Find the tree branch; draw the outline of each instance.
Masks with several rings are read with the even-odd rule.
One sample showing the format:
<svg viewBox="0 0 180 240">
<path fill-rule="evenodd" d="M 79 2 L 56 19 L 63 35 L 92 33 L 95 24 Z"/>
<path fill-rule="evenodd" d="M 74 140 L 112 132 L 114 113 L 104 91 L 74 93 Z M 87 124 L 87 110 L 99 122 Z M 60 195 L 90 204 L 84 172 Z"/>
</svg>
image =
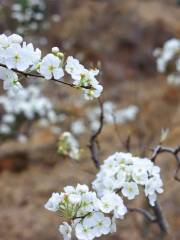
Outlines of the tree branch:
<svg viewBox="0 0 180 240">
<path fill-rule="evenodd" d="M 103 103 L 102 103 L 100 98 L 98 98 L 98 102 L 100 107 L 101 113 L 100 111 L 99 123 L 100 123 L 98 128 L 96 132 L 92 134 L 92 136 L 90 138 L 90 142 L 88 146 L 90 150 L 91 156 L 92 159 L 94 163 L 96 168 L 98 169 L 100 168 L 100 164 L 98 154 L 98 141 L 97 139 L 101 132 L 103 128 L 104 122 L 104 114 Z"/>
<path fill-rule="evenodd" d="M 175 148 L 168 147 L 159 145 L 153 149 L 153 153 L 151 159 L 151 161 L 155 162 L 157 157 L 162 153 L 169 153 L 174 156 L 175 159 L 177 163 L 177 167 L 174 175 L 174 179 L 177 181 L 180 181 L 180 177 L 179 179 L 178 175 L 180 168 L 180 155 L 179 157 L 180 151 L 180 146 L 179 146 Z"/>
<path fill-rule="evenodd" d="M 128 206 L 128 211 L 131 212 L 136 212 L 141 214 L 148 220 L 153 223 L 156 223 L 157 220 L 155 216 L 151 215 L 149 212 L 144 209 L 140 208 L 129 208 Z"/>
<path fill-rule="evenodd" d="M 20 71 L 16 69 L 10 69 L 13 71 L 26 77 L 33 77 L 40 78 L 44 78 L 43 76 L 38 74 L 27 72 Z M 65 82 L 60 80 L 54 79 L 56 78 L 51 78 L 50 80 L 60 83 L 64 85 L 78 89 L 79 89 L 79 87 L 74 84 Z M 80 86 L 80 88 L 86 89 L 91 89 L 94 87 L 90 86 Z M 1 67 L 8 69 L 6 65 L 2 64 L 0 64 Z"/>
<path fill-rule="evenodd" d="M 125 141 L 123 141 L 121 140 L 119 131 L 117 122 L 116 121 L 116 117 L 114 113 L 113 116 L 113 122 L 115 133 L 120 142 L 123 146 L 127 152 L 130 152 L 131 148 L 131 136 L 129 133 Z"/>
<path fill-rule="evenodd" d="M 167 233 L 169 228 L 168 224 L 165 217 L 164 218 L 163 213 L 160 205 L 157 200 L 155 203 L 155 206 L 153 208 L 154 213 L 156 217 L 156 221 L 160 228 L 162 232 L 163 232 Z"/>
</svg>

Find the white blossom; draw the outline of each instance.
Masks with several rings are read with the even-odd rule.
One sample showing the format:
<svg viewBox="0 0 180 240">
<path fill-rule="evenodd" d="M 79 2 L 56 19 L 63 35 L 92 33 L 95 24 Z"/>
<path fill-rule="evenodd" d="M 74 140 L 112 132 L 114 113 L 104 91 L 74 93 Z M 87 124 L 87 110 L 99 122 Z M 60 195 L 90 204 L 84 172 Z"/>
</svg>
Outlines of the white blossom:
<svg viewBox="0 0 180 240">
<path fill-rule="evenodd" d="M 78 121 L 74 121 L 71 125 L 71 129 L 74 134 L 79 135 L 85 132 L 86 130 L 84 123 L 82 120 L 76 120 Z"/>
<path fill-rule="evenodd" d="M 82 90 L 84 95 L 85 99 L 90 100 L 94 98 L 98 98 L 101 94 L 103 90 L 103 88 L 99 83 L 96 78 L 99 73 L 99 69 L 92 69 L 88 70 L 76 59 L 70 56 L 66 59 L 64 58 L 64 54 L 60 52 L 58 47 L 53 47 L 52 52 L 43 57 L 41 55 L 41 50 L 38 48 L 35 49 L 32 43 L 26 43 L 20 35 L 14 34 L 7 36 L 4 34 L 0 34 L 0 61 L 1 65 L 0 72 L 0 76 L 5 70 L 7 73 L 10 68 L 17 76 L 21 74 L 33 76 L 36 76 L 37 72 L 41 74 L 37 77 L 41 77 L 49 80 L 60 80 L 64 75 L 64 68 L 67 73 L 71 75 L 73 82 L 72 86 Z M 4 89 L 6 90 L 10 88 L 10 84 L 8 80 L 5 80 L 4 85 Z M 17 15 L 21 18 L 29 18 L 25 20 L 30 20 L 28 14 L 23 15 L 18 12 Z M 20 84 L 19 81 L 16 81 L 16 88 L 20 88 Z M 36 17 L 37 19 L 41 18 L 39 12 Z"/>
<path fill-rule="evenodd" d="M 59 230 L 63 236 L 65 240 L 71 239 L 72 232 L 76 237 L 76 238 L 80 240 L 91 240 L 101 236 L 109 234 L 111 232 L 115 231 L 116 225 L 115 218 L 122 218 L 126 214 L 127 210 L 123 203 L 121 197 L 114 193 L 108 196 L 101 198 L 102 199 L 97 198 L 96 193 L 89 190 L 88 186 L 79 184 L 76 187 L 70 186 L 65 187 L 63 192 L 59 194 L 54 192 L 52 196 L 45 205 L 46 208 L 51 211 L 58 211 L 61 216 L 70 223 L 64 222 L 60 225 Z M 105 206 L 109 204 L 109 207 Z"/>
<path fill-rule="evenodd" d="M 59 139 L 58 148 L 58 152 L 63 155 L 68 156 L 73 159 L 75 160 L 79 160 L 80 158 L 81 150 L 78 142 L 74 136 L 69 132 L 65 132 L 63 133 L 62 133 Z"/>
<path fill-rule="evenodd" d="M 22 86 L 18 79 L 18 75 L 14 72 L 8 69 L 6 69 L 2 67 L 0 67 L 0 79 L 3 80 L 3 85 L 5 90 L 8 90 L 13 92 L 16 93 L 23 88 L 22 87 Z"/>
<path fill-rule="evenodd" d="M 62 198 L 60 194 L 58 193 L 53 193 L 51 197 L 44 206 L 47 210 L 55 212 L 58 211 L 60 202 L 61 202 Z"/>
<path fill-rule="evenodd" d="M 154 55 L 156 58 L 157 71 L 161 73 L 163 73 L 167 74 L 167 80 L 168 84 L 172 84 L 172 85 L 176 86 L 180 85 L 180 40 L 178 39 L 171 39 L 167 41 L 166 41 L 163 46 L 162 48 L 155 49 L 154 54 Z"/>
<path fill-rule="evenodd" d="M 14 131 L 14 123 L 17 127 L 16 132 L 18 129 L 19 124 L 18 120 L 20 116 L 24 122 L 28 120 L 32 121 L 33 120 L 38 120 L 39 122 L 46 121 L 46 127 L 52 124 L 57 124 L 59 121 L 59 115 L 55 111 L 54 107 L 49 98 L 43 96 L 41 88 L 37 85 L 31 85 L 22 89 L 21 84 L 19 87 L 17 76 L 14 72 L 8 69 L 0 69 L 0 79 L 5 79 L 4 82 L 9 88 L 9 90 L 5 96 L 0 96 L 0 105 L 3 110 L 2 118 L 0 120 L 0 125 L 6 123 L 11 131 L 7 133 Z M 5 134 L 5 131 L 2 132 Z"/>
<path fill-rule="evenodd" d="M 72 229 L 70 225 L 68 223 L 64 222 L 63 221 L 63 225 L 62 223 L 59 227 L 59 232 L 63 235 L 63 239 L 66 240 L 70 240 L 71 239 Z"/>
<path fill-rule="evenodd" d="M 132 156 L 132 154 L 119 152 L 112 155 L 107 158 L 104 163 L 100 168 L 100 170 L 92 184 L 93 188 L 97 191 L 98 195 L 102 197 L 102 201 L 100 207 L 101 211 L 105 207 L 104 211 L 108 211 L 112 208 L 111 204 L 112 194 L 114 194 L 118 191 L 118 193 L 130 200 L 134 199 L 140 193 L 139 189 L 140 187 L 144 189 L 145 194 L 148 198 L 151 205 L 154 204 L 152 200 L 156 201 L 157 193 L 163 193 L 163 188 L 162 190 L 163 184 L 160 175 L 160 168 L 157 166 L 150 160 L 146 158 L 141 158 Z M 120 211 L 126 212 L 126 208 L 120 207 L 114 215 L 121 217 Z M 116 194 L 114 198 L 117 198 Z"/>
<path fill-rule="evenodd" d="M 136 195 L 139 195 L 139 192 L 137 184 L 134 182 L 125 182 L 122 189 L 122 194 L 130 200 L 134 199 Z"/>
<path fill-rule="evenodd" d="M 58 80 L 64 76 L 64 74 L 63 70 L 61 66 L 61 60 L 57 57 L 52 54 L 47 54 L 42 60 L 41 65 L 40 63 L 40 68 L 39 72 L 48 80 L 54 77 L 54 78 Z"/>
<path fill-rule="evenodd" d="M 79 79 L 81 74 L 84 69 L 84 66 L 79 63 L 79 60 L 78 60 L 71 56 L 69 56 L 66 61 L 66 65 L 65 68 L 66 72 L 70 74 L 72 77 L 72 79 Z"/>
</svg>

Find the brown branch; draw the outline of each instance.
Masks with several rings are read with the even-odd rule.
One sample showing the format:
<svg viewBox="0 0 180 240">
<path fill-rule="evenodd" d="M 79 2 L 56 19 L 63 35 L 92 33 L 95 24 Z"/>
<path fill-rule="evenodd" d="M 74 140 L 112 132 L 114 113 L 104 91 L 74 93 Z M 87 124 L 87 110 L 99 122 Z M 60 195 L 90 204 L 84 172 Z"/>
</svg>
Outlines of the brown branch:
<svg viewBox="0 0 180 240">
<path fill-rule="evenodd" d="M 180 168 L 180 155 L 179 157 L 180 151 L 180 146 L 179 146 L 175 148 L 168 147 L 159 145 L 157 147 L 153 149 L 153 153 L 151 159 L 151 161 L 155 162 L 157 157 L 162 153 L 169 153 L 174 156 L 175 159 L 177 163 L 177 167 L 174 175 L 174 179 L 177 181 L 180 181 L 180 177 L 179 179 L 178 175 Z"/>
<path fill-rule="evenodd" d="M 98 98 L 98 102 L 100 107 L 101 113 L 100 112 L 99 123 L 100 123 L 99 127 L 95 133 L 94 132 L 90 138 L 90 142 L 88 146 L 90 150 L 91 156 L 92 159 L 94 163 L 96 168 L 98 169 L 100 168 L 100 164 L 98 154 L 98 141 L 97 139 L 101 132 L 103 128 L 104 122 L 104 116 L 103 103 L 102 103 L 100 98 Z"/>
<path fill-rule="evenodd" d="M 169 154 L 173 155 L 177 162 L 177 166 L 174 177 L 175 180 L 180 181 L 180 178 L 178 178 L 178 173 L 180 169 L 180 159 L 179 155 L 180 151 L 180 146 L 175 148 L 167 147 L 159 145 L 157 147 L 153 149 L 153 153 L 151 159 L 152 162 L 155 162 L 159 154 L 160 155 L 162 153 L 171 153 Z M 160 205 L 157 200 L 153 209 L 154 213 L 157 219 L 157 222 L 162 232 L 167 233 L 168 231 L 168 224 L 164 216 L 163 217 L 163 213 Z"/>
<path fill-rule="evenodd" d="M 169 228 L 168 224 L 165 217 L 164 218 L 163 213 L 160 205 L 157 200 L 155 203 L 155 206 L 153 208 L 154 213 L 156 217 L 156 222 L 159 226 L 159 228 L 160 228 L 162 232 L 167 233 Z"/>
<path fill-rule="evenodd" d="M 153 215 L 144 209 L 140 208 L 128 208 L 128 211 L 131 212 L 136 212 L 142 214 L 146 219 L 152 223 L 154 223 L 158 224 L 158 225 L 162 232 L 167 233 L 169 228 L 168 224 L 165 218 L 164 217 L 159 203 L 156 201 L 154 208 L 153 206 L 154 215 Z"/>
<path fill-rule="evenodd" d="M 116 121 L 116 117 L 114 113 L 113 116 L 113 122 L 115 133 L 120 142 L 127 152 L 130 152 L 131 148 L 131 137 L 129 133 L 125 141 L 123 141 L 121 140 L 119 131 L 117 122 Z"/>
<path fill-rule="evenodd" d="M 24 72 L 16 69 L 10 69 L 13 71 L 26 77 L 32 77 L 41 78 L 45 78 L 41 75 L 37 74 L 28 72 Z M 60 83 L 64 85 L 78 89 L 79 89 L 79 87 L 74 84 L 65 82 L 60 80 L 54 79 L 56 78 L 51 78 L 50 80 Z M 94 87 L 90 86 L 80 86 L 80 88 L 86 89 L 91 89 Z M 6 65 L 2 64 L 0 64 L 1 67 L 8 69 Z"/>
<path fill-rule="evenodd" d="M 152 215 L 147 211 L 145 209 L 139 208 L 132 208 L 128 207 L 128 211 L 131 212 L 136 212 L 141 214 L 148 220 L 153 223 L 155 223 L 157 221 L 156 217 Z"/>
</svg>

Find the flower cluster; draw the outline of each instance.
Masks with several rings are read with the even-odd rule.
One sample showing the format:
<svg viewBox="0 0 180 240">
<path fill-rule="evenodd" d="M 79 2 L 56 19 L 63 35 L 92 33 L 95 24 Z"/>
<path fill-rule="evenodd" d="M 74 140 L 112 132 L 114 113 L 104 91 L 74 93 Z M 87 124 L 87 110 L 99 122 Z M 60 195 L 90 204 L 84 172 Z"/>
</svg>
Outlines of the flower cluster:
<svg viewBox="0 0 180 240">
<path fill-rule="evenodd" d="M 127 209 L 123 203 L 123 199 L 115 193 L 112 193 L 100 199 L 97 197 L 95 192 L 89 191 L 88 186 L 78 184 L 76 187 L 68 186 L 64 188 L 64 192 L 60 193 L 53 193 L 51 197 L 45 205 L 45 208 L 50 211 L 57 212 L 67 221 L 62 223 L 59 227 L 59 231 L 63 236 L 65 240 L 68 240 L 75 235 L 77 239 L 82 240 L 91 240 L 96 238 L 110 233 L 116 231 L 116 226 L 115 219 L 122 219 L 126 213 Z"/>
<path fill-rule="evenodd" d="M 11 16 L 17 23 L 17 32 L 21 34 L 25 32 L 26 30 L 30 28 L 33 31 L 38 29 L 39 23 L 41 23 L 44 19 L 44 14 L 46 6 L 44 1 L 42 0 L 27 0 L 25 1 L 14 1 L 16 2 L 12 4 L 11 11 Z"/>
<path fill-rule="evenodd" d="M 168 75 L 167 77 L 168 83 L 175 85 L 179 85 L 180 83 L 180 40 L 178 39 L 171 39 L 166 42 L 165 43 L 162 49 L 159 48 L 155 49 L 154 54 L 154 55 L 157 59 L 157 68 L 158 72 L 163 73 L 167 73 Z"/>
<path fill-rule="evenodd" d="M 114 122 L 114 121 L 119 124 L 123 124 L 130 121 L 133 121 L 136 117 L 139 111 L 138 107 L 134 105 L 130 105 L 124 108 L 120 109 L 117 108 L 116 104 L 110 101 L 107 101 L 103 103 L 104 118 L 104 122 L 109 124 L 113 124 Z M 91 109 L 88 111 L 87 112 L 87 117 L 89 118 L 92 130 L 96 131 L 99 126 L 99 119 L 100 113 L 101 111 L 99 107 L 94 107 L 96 108 Z"/>
<path fill-rule="evenodd" d="M 34 45 L 23 42 L 23 38 L 17 34 L 13 34 L 9 36 L 4 35 L 6 34 L 1 34 L 0 37 L 0 77 L 4 82 L 4 89 L 10 90 L 16 92 L 22 88 L 18 77 L 22 72 L 27 75 L 33 71 L 41 74 L 39 76 L 44 78 L 47 80 L 53 79 L 55 80 L 59 80 L 63 77 L 66 71 L 72 77 L 74 86 L 83 90 L 86 99 L 91 99 L 99 97 L 101 93 L 103 88 L 95 78 L 98 74 L 99 70 L 94 70 L 92 69 L 88 70 L 76 59 L 72 57 L 68 57 L 66 62 L 64 58 L 64 54 L 60 52 L 59 48 L 55 47 L 52 48 L 52 53 L 48 53 L 47 55 L 42 58 L 40 49 L 34 49 Z M 65 64 L 65 70 L 63 68 Z"/>
<path fill-rule="evenodd" d="M 37 119 L 41 122 L 44 122 L 54 124 L 58 122 L 60 117 L 56 113 L 50 99 L 44 96 L 43 95 L 40 88 L 39 87 L 34 85 L 31 85 L 27 87 L 22 89 L 18 95 L 11 91 L 7 92 L 7 96 L 1 96 L 0 99 L 0 106 L 2 107 L 4 114 L 1 115 L 0 120 L 0 134 L 4 135 L 8 135 L 12 133 L 12 131 L 18 124 L 22 124 L 22 121 L 30 120 L 31 121 Z"/>
<path fill-rule="evenodd" d="M 143 188 L 146 196 L 148 197 L 150 205 L 154 206 L 157 197 L 157 193 L 162 193 L 163 191 L 162 187 L 163 185 L 160 175 L 160 168 L 154 165 L 152 161 L 146 158 L 140 158 L 132 156 L 130 153 L 117 152 L 106 159 L 101 167 L 100 171 L 97 175 L 96 179 L 92 182 L 93 189 L 97 190 L 98 196 L 103 196 L 109 193 L 116 192 L 121 193 L 125 197 L 130 200 L 134 199 L 139 193 L 139 187 Z"/>
<path fill-rule="evenodd" d="M 90 89 L 83 89 L 84 95 L 87 100 L 92 99 L 95 97 L 98 98 L 100 95 L 103 89 L 103 88 L 99 83 L 96 78 L 96 77 L 99 73 L 99 71 L 98 69 L 92 70 L 94 69 L 87 70 L 83 65 L 79 63 L 79 61 L 71 56 L 67 58 L 67 62 L 65 68 L 67 73 L 69 73 L 74 81 L 73 83 L 77 86 L 81 87 L 85 87 L 92 86 L 92 88 Z"/>
<path fill-rule="evenodd" d="M 79 144 L 75 137 L 69 132 L 65 132 L 60 136 L 58 144 L 58 153 L 65 156 L 69 156 L 71 158 L 75 160 L 79 160 L 81 155 L 81 150 L 79 146 Z"/>
</svg>

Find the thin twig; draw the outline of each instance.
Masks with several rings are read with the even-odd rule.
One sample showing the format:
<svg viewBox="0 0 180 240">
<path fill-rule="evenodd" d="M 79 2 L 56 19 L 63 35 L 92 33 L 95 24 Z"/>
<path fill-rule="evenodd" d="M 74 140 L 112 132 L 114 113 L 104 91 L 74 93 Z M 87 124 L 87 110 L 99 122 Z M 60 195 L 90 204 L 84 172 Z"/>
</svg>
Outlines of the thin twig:
<svg viewBox="0 0 180 240">
<path fill-rule="evenodd" d="M 180 168 L 180 155 L 179 157 L 180 151 L 180 146 L 179 146 L 175 148 L 168 147 L 159 145 L 157 147 L 153 149 L 153 153 L 151 159 L 151 161 L 155 162 L 156 158 L 162 153 L 169 153 L 174 156 L 175 159 L 177 163 L 177 167 L 174 175 L 174 179 L 177 181 L 180 181 L 180 177 L 179 179 L 178 175 Z"/>
<path fill-rule="evenodd" d="M 126 150 L 128 152 L 130 152 L 131 146 L 131 137 L 129 133 L 125 142 L 121 140 L 119 131 L 117 123 L 115 114 L 112 115 L 113 119 L 113 123 L 115 132 L 117 136 L 117 137 L 123 146 Z"/>
<path fill-rule="evenodd" d="M 92 134 L 92 136 L 90 138 L 90 142 L 88 146 L 90 150 L 91 156 L 92 159 L 94 163 L 96 168 L 98 169 L 100 168 L 100 164 L 98 154 L 98 141 L 97 139 L 101 132 L 103 128 L 104 122 L 104 116 L 103 103 L 102 103 L 100 98 L 98 98 L 98 102 L 100 107 L 101 113 L 100 111 L 99 126 L 96 132 Z"/>
<path fill-rule="evenodd" d="M 10 69 L 13 71 L 22 75 L 26 77 L 32 77 L 41 78 L 45 78 L 41 75 L 37 74 L 28 72 L 24 72 L 16 69 Z M 64 85 L 78 89 L 79 89 L 79 87 L 74 84 L 65 82 L 60 80 L 54 79 L 56 78 L 51 78 L 50 80 L 60 83 Z M 89 89 L 91 89 L 94 87 L 90 86 L 80 86 L 80 88 Z M 7 66 L 3 64 L 0 64 L 0 66 L 7 69 Z"/>
<path fill-rule="evenodd" d="M 145 209 L 139 208 L 132 208 L 128 207 L 128 211 L 131 212 L 137 212 L 141 214 L 148 220 L 153 223 L 155 223 L 157 221 L 156 217 L 152 215 L 147 211 Z"/>
<path fill-rule="evenodd" d="M 151 159 L 151 161 L 155 162 L 159 154 L 160 155 L 162 153 L 169 153 L 174 156 L 177 162 L 177 166 L 174 177 L 175 180 L 180 181 L 180 179 L 178 177 L 178 173 L 180 169 L 180 159 L 179 155 L 180 151 L 180 146 L 175 148 L 168 147 L 160 145 L 157 146 L 157 147 L 153 149 L 153 153 Z M 163 213 L 160 205 L 157 200 L 153 209 L 154 213 L 157 219 L 157 222 L 162 232 L 167 233 L 169 227 L 167 222 L 164 216 L 163 217 Z"/>
<path fill-rule="evenodd" d="M 169 226 L 166 220 L 166 219 L 163 214 L 160 204 L 159 204 L 157 200 L 155 203 L 155 206 L 153 208 L 154 213 L 156 217 L 156 221 L 160 228 L 162 232 L 167 233 L 169 228 Z"/>
</svg>

